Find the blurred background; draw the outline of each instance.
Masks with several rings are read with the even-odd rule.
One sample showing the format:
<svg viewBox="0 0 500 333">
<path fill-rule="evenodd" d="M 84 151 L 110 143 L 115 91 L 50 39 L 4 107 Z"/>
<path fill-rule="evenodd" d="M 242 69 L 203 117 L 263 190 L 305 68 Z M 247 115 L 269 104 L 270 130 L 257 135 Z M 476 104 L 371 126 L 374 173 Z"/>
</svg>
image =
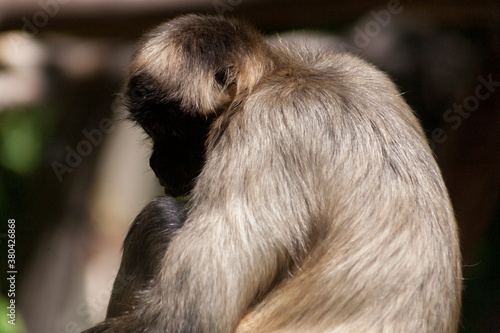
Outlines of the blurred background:
<svg viewBox="0 0 500 333">
<path fill-rule="evenodd" d="M 355 53 L 372 62 L 390 74 L 422 121 L 447 183 L 461 230 L 465 283 L 461 332 L 500 332 L 500 2 L 496 0 L 441 1 L 381 0 L 341 1 L 307 0 L 0 0 L 0 268 L 1 304 L 0 332 L 78 332 L 103 319 L 113 279 L 119 265 L 121 244 L 134 217 L 147 202 L 162 193 L 148 165 L 149 147 L 145 135 L 125 120 L 119 100 L 121 87 L 134 44 L 145 31 L 176 15 L 193 12 L 242 17 L 270 36 L 282 36 L 327 48 Z M 15 219 L 15 267 L 8 267 L 8 219 Z M 4 311 L 11 299 L 15 299 L 16 326 L 8 324 Z M 6 279 L 14 268 L 15 284 Z"/>
</svg>

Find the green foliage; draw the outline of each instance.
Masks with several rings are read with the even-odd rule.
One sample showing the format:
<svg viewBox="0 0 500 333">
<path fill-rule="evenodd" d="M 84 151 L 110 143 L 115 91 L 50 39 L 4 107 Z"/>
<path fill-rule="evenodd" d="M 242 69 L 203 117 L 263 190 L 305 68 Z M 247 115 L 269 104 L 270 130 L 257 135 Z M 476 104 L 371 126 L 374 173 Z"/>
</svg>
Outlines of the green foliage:
<svg viewBox="0 0 500 333">
<path fill-rule="evenodd" d="M 41 162 L 44 137 L 53 122 L 53 115 L 48 108 L 41 106 L 30 108 L 18 108 L 8 109 L 0 112 L 0 164 L 5 168 L 18 174 L 23 175 L 31 173 Z"/>
</svg>

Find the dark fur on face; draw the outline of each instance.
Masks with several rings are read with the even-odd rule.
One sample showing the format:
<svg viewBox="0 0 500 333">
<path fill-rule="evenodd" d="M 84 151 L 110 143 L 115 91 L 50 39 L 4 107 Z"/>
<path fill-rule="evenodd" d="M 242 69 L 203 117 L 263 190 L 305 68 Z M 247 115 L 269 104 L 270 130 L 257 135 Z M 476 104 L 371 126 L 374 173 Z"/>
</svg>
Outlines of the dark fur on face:
<svg viewBox="0 0 500 333">
<path fill-rule="evenodd" d="M 215 17 L 206 17 L 204 22 L 193 22 L 189 16 L 177 18 L 176 23 L 167 22 L 146 35 L 132 65 L 133 69 L 126 88 L 127 104 L 129 111 L 129 118 L 140 125 L 153 140 L 154 144 L 150 165 L 168 194 L 175 196 L 184 195 L 192 189 L 193 181 L 201 170 L 209 127 L 216 116 L 225 110 L 234 97 L 236 83 L 243 80 L 237 78 L 236 73 L 246 67 L 238 64 L 245 60 L 240 55 L 256 53 L 252 45 L 262 43 L 262 37 L 252 30 L 240 24 Z M 174 59 L 168 64 L 162 60 L 166 55 L 174 56 L 173 51 L 183 61 L 176 63 Z M 165 38 L 172 38 L 170 45 L 161 45 Z M 155 64 L 146 62 L 154 59 Z"/>
<path fill-rule="evenodd" d="M 169 21 L 146 35 L 132 62 L 128 87 L 130 117 L 145 129 L 155 142 L 151 165 L 169 193 L 179 194 L 191 190 L 185 224 L 176 230 L 173 237 L 155 236 L 140 228 L 131 230 L 128 237 L 136 240 L 137 247 L 126 241 L 122 266 L 141 282 L 132 286 L 130 306 L 112 312 L 106 321 L 88 332 L 456 332 L 459 318 L 461 293 L 461 261 L 456 223 L 445 186 L 419 123 L 389 78 L 374 67 L 351 55 L 313 51 L 283 42 L 269 44 L 252 28 L 237 21 L 218 17 L 188 15 Z M 170 220 L 152 204 L 138 220 L 162 228 L 161 219 Z M 149 263 L 137 263 L 136 255 Z"/>
<path fill-rule="evenodd" d="M 141 126 L 153 140 L 153 152 L 150 159 L 150 166 L 160 180 L 160 184 L 165 187 L 165 192 L 170 195 L 177 196 L 186 195 L 192 188 L 192 182 L 199 173 L 203 163 L 205 147 L 209 126 L 214 117 L 210 115 L 185 114 L 180 108 L 179 102 L 175 100 L 166 100 L 158 97 L 158 92 L 154 91 L 153 85 L 143 77 L 139 76 L 131 79 L 127 88 L 129 118 Z"/>
</svg>

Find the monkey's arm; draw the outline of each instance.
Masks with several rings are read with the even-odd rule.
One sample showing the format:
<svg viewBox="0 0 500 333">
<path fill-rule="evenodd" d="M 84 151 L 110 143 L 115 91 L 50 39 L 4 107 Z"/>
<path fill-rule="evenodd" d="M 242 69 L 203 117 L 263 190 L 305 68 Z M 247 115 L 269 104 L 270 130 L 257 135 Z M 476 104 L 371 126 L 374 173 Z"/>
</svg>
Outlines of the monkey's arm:
<svg viewBox="0 0 500 333">
<path fill-rule="evenodd" d="M 131 331 L 142 332 L 148 328 L 154 332 L 232 332 L 251 303 L 267 292 L 270 286 L 279 279 L 278 272 L 287 272 L 288 266 L 306 252 L 311 205 L 306 201 L 305 197 L 313 199 L 316 195 L 308 193 L 305 182 L 299 181 L 289 184 L 292 177 L 307 177 L 307 171 L 293 167 L 294 159 L 289 156 L 277 153 L 283 145 L 301 145 L 288 136 L 288 130 L 279 124 L 251 121 L 246 118 L 257 110 L 241 110 L 234 117 L 214 148 L 207 156 L 207 161 L 198 179 L 190 201 L 190 208 L 186 223 L 173 239 L 162 262 L 160 271 L 151 289 L 142 297 L 144 301 L 133 314 Z M 272 110 L 261 109 L 260 113 L 273 120 L 281 121 Z M 291 174 L 290 169 L 297 170 L 303 174 Z M 239 132 L 245 122 L 245 133 Z"/>
</svg>

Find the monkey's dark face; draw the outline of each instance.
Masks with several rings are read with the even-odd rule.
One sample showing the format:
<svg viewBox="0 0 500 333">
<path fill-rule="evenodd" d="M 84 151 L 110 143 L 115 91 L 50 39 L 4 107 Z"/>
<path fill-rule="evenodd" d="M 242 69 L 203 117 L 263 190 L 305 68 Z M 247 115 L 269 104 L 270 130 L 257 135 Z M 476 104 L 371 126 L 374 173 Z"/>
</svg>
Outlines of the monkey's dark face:
<svg viewBox="0 0 500 333">
<path fill-rule="evenodd" d="M 166 100 L 159 97 L 169 95 L 157 91 L 147 78 L 143 76 L 136 76 L 131 79 L 127 89 L 129 118 L 141 126 L 153 141 L 153 150 L 150 160 L 150 166 L 159 180 L 161 185 L 165 187 L 165 193 L 174 196 L 186 195 L 192 189 L 193 181 L 198 175 L 204 163 L 205 144 L 210 124 L 214 118 L 210 116 L 203 116 L 183 111 L 176 100 Z"/>
<path fill-rule="evenodd" d="M 210 124 L 232 104 L 237 95 L 249 90 L 259 79 L 271 62 L 267 56 L 269 51 L 261 35 L 242 24 L 221 18 L 213 17 L 192 20 L 188 17 L 181 17 L 176 20 L 162 25 L 150 32 L 143 41 L 133 59 L 126 92 L 130 119 L 140 125 L 152 139 L 154 143 L 150 164 L 168 194 L 176 196 L 186 194 L 194 186 L 193 181 L 200 172 L 204 163 L 207 138 Z M 211 147 L 215 143 L 211 139 Z"/>
</svg>

